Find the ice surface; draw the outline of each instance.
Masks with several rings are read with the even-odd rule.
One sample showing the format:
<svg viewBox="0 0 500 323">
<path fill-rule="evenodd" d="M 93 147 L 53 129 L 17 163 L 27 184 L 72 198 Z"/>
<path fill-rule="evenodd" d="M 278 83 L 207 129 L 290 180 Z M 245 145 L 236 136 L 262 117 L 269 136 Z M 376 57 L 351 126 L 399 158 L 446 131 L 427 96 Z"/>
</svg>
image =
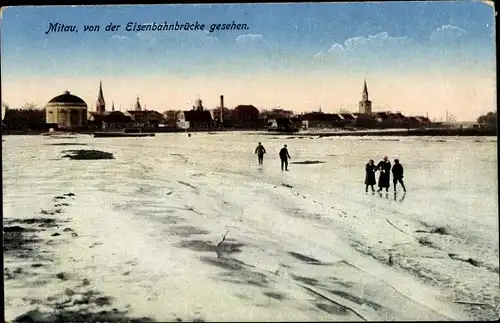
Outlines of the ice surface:
<svg viewBox="0 0 500 323">
<path fill-rule="evenodd" d="M 185 134 L 161 134 L 146 138 L 94 138 L 83 135 L 70 139 L 57 139 L 41 136 L 6 136 L 2 144 L 4 227 L 10 220 L 40 217 L 41 210 L 52 210 L 56 204 L 67 203 L 51 217 L 62 221 L 59 227 L 37 233 L 43 241 L 39 251 L 51 256 L 40 267 L 31 267 L 34 261 L 5 254 L 5 267 L 11 271 L 22 267 L 25 274 L 5 281 L 5 319 L 10 320 L 32 309 L 49 310 L 48 297 L 69 297 L 67 291 L 96 291 L 111 298 L 113 308 L 127 311 L 130 317 L 148 317 L 159 321 L 200 319 L 214 321 L 392 320 L 494 319 L 498 317 L 499 295 L 499 273 L 498 196 L 496 138 L 412 137 L 397 138 L 357 137 L 302 138 L 250 133 L 196 133 L 189 137 Z M 383 155 L 400 159 L 405 168 L 405 182 L 409 193 L 364 193 L 364 164 L 371 158 L 377 162 Z M 113 153 L 114 160 L 70 160 L 60 158 L 69 146 L 52 145 L 57 142 L 86 144 L 74 149 L 93 149 Z M 293 161 L 325 161 L 317 164 L 289 164 L 289 172 L 280 171 L 278 151 L 286 142 Z M 260 140 L 268 151 L 262 167 L 258 166 L 254 148 Z M 67 279 L 55 279 L 57 273 L 66 273 Z M 227 232 L 226 240 L 217 246 Z M 62 196 L 70 192 L 76 196 Z"/>
</svg>

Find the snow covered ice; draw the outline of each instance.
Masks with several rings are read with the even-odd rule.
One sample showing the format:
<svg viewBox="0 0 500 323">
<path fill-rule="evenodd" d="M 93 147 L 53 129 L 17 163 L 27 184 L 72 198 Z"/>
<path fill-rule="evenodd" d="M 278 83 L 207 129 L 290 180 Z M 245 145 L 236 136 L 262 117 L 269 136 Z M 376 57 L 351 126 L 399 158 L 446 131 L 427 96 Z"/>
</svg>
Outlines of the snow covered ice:
<svg viewBox="0 0 500 323">
<path fill-rule="evenodd" d="M 191 137 L 183 134 L 158 134 L 149 138 L 95 138 L 85 135 L 57 139 L 47 136 L 5 136 L 3 144 L 3 201 L 4 227 L 22 226 L 25 230 L 22 234 L 32 238 L 18 249 L 5 250 L 5 320 L 11 321 L 30 311 L 35 311 L 46 318 L 55 313 L 125 313 L 123 317 L 161 321 L 186 320 L 224 321 L 389 320 L 491 320 L 499 318 L 499 272 L 498 197 L 496 138 L 331 137 L 326 138 L 247 133 L 194 133 Z M 406 193 L 364 193 L 364 166 L 369 159 L 379 160 L 385 155 L 399 159 L 405 168 Z M 92 149 L 113 153 L 114 160 L 72 160 L 61 158 L 65 149 Z M 278 152 L 287 143 L 291 158 L 288 172 L 281 172 Z M 258 164 L 254 149 L 260 140 L 267 150 L 262 168 Z M 304 161 L 323 161 L 316 164 L 292 164 Z"/>
</svg>

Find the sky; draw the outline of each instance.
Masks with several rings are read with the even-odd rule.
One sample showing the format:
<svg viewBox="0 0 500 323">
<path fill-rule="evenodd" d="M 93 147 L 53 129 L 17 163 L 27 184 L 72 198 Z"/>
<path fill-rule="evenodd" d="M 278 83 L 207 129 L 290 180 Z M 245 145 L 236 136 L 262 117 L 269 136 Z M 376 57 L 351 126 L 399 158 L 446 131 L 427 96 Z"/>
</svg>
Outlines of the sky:
<svg viewBox="0 0 500 323">
<path fill-rule="evenodd" d="M 240 104 L 252 104 L 260 109 L 282 108 L 299 112 L 312 111 L 337 112 L 342 108 L 356 113 L 365 78 L 374 111 L 399 111 L 408 115 L 426 115 L 437 120 L 444 119 L 447 112 L 460 121 L 473 120 L 485 112 L 496 110 L 496 75 L 494 9 L 487 3 L 470 1 L 442 2 L 426 2 L 250 4 L 87 6 L 25 6 L 2 8 L 1 27 L 2 100 L 12 108 L 20 107 L 27 102 L 43 106 L 52 98 L 67 90 L 85 100 L 91 110 L 95 109 L 100 79 L 108 110 L 114 101 L 115 109 L 124 111 L 133 107 L 138 96 L 143 107 L 158 111 L 191 109 L 199 95 L 207 109 L 218 107 L 220 95 L 224 95 L 225 106 L 230 108 Z M 206 25 L 204 30 L 194 31 L 126 31 L 129 22 L 150 25 L 197 23 Z M 209 31 L 212 24 L 233 24 L 247 24 L 247 29 Z M 52 22 L 75 27 L 76 32 L 47 32 Z M 84 25 L 101 26 L 99 31 L 84 31 Z M 105 31 L 108 24 L 121 25 L 117 31 Z"/>
</svg>

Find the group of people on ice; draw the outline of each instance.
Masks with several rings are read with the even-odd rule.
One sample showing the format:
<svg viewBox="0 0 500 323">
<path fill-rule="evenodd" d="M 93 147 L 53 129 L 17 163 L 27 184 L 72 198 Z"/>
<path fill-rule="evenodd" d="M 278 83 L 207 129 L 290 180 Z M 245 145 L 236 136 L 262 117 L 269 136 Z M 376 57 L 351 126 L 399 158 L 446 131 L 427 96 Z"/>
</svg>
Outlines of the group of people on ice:
<svg viewBox="0 0 500 323">
<path fill-rule="evenodd" d="M 288 171 L 288 159 L 291 159 L 287 149 L 287 145 L 285 144 L 281 150 L 280 149 L 279 155 L 281 162 L 281 170 L 284 171 Z M 258 156 L 258 161 L 259 165 L 263 165 L 263 158 L 265 153 L 266 155 L 266 151 L 263 145 L 259 141 L 257 148 L 256 146 L 255 152 Z"/>
<path fill-rule="evenodd" d="M 398 181 L 402 186 L 404 193 L 406 190 L 403 180 L 403 176 L 404 170 L 398 159 L 394 159 L 394 164 L 393 166 L 386 155 L 377 165 L 374 164 L 374 160 L 370 159 L 366 166 L 366 172 L 365 183 L 366 187 L 365 191 L 368 192 L 368 187 L 371 186 L 372 192 L 375 192 L 374 185 L 376 184 L 376 180 L 375 175 L 376 171 L 380 171 L 378 185 L 379 187 L 378 192 L 382 191 L 384 187 L 388 193 L 390 185 L 390 175 L 392 169 L 394 192 L 395 192 Z"/>
<path fill-rule="evenodd" d="M 403 176 L 404 170 L 398 159 L 394 159 L 394 164 L 393 166 L 386 155 L 377 165 L 374 164 L 374 160 L 370 159 L 366 166 L 366 172 L 365 183 L 366 187 L 365 191 L 368 192 L 368 187 L 371 186 L 372 192 L 375 192 L 374 186 L 376 183 L 375 172 L 380 171 L 378 184 L 379 188 L 377 192 L 381 192 L 384 187 L 388 193 L 390 185 L 390 175 L 392 170 L 394 191 L 395 193 L 397 184 L 399 182 L 404 192 L 407 192 L 403 180 Z M 286 143 L 279 152 L 279 156 L 281 161 L 281 171 L 288 171 L 288 161 L 290 158 Z M 263 145 L 259 142 L 255 150 L 255 154 L 257 154 L 259 165 L 263 165 L 263 158 L 266 151 Z"/>
</svg>

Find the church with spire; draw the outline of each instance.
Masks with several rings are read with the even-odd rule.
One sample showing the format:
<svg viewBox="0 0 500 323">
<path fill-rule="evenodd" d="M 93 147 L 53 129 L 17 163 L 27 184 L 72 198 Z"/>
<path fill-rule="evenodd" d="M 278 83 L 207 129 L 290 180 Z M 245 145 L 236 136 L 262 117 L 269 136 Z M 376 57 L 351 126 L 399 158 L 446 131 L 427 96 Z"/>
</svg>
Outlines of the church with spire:
<svg viewBox="0 0 500 323">
<path fill-rule="evenodd" d="M 102 81 L 100 81 L 99 91 L 96 106 L 96 113 L 99 114 L 104 114 L 106 110 L 105 107 L 105 102 L 103 94 L 102 85 Z"/>
<path fill-rule="evenodd" d="M 362 95 L 362 99 L 359 103 L 359 114 L 371 115 L 372 113 L 372 101 L 369 100 L 368 92 L 367 88 L 366 79 L 364 81 L 364 85 Z"/>
</svg>

